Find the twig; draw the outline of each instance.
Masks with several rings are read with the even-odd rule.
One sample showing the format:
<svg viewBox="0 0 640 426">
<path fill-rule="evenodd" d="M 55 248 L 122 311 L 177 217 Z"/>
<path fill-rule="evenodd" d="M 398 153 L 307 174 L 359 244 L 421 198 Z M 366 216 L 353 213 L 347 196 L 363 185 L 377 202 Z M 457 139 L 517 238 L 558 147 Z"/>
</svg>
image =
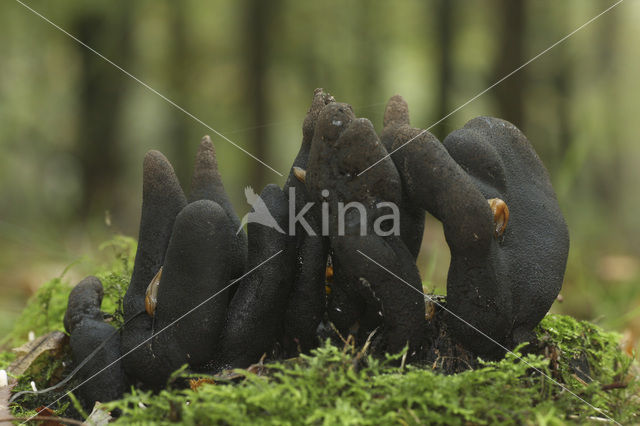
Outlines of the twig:
<svg viewBox="0 0 640 426">
<path fill-rule="evenodd" d="M 586 382 L 578 376 L 576 374 L 572 374 L 572 377 L 582 384 L 582 385 L 587 386 L 588 386 L 588 383 Z"/>
<path fill-rule="evenodd" d="M 615 422 L 609 419 L 600 417 L 593 416 L 589 416 L 584 419 L 586 419 L 594 422 L 607 423 L 612 423 Z M 573 420 L 578 419 L 580 419 L 580 416 L 576 415 L 569 415 L 568 418 Z"/>
<path fill-rule="evenodd" d="M 0 423 L 4 422 L 19 421 L 23 422 L 38 421 L 55 421 L 64 423 L 69 424 L 79 425 L 83 425 L 84 423 L 80 421 L 73 419 L 63 417 L 53 416 L 37 416 L 33 417 L 8 417 L 0 418 Z"/>
<path fill-rule="evenodd" d="M 606 391 L 614 389 L 619 389 L 628 387 L 627 386 L 627 384 L 623 383 L 615 382 L 617 383 L 613 383 L 601 386 L 601 390 Z"/>
<path fill-rule="evenodd" d="M 408 351 L 409 349 L 407 348 L 402 357 L 400 368 L 402 370 L 404 370 L 406 362 Z"/>
</svg>

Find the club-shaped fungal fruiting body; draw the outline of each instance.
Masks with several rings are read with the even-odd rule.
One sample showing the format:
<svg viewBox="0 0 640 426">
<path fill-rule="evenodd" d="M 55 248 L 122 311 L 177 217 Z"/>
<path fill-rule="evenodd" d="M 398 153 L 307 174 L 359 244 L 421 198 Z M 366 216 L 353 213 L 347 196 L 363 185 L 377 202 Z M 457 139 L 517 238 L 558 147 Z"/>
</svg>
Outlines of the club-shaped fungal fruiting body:
<svg viewBox="0 0 640 426">
<path fill-rule="evenodd" d="M 371 347 L 374 353 L 395 352 L 409 346 L 409 360 L 428 358 L 444 335 L 473 356 L 498 357 L 507 349 L 530 338 L 533 329 L 548 310 L 561 287 L 568 250 L 568 232 L 546 170 L 525 136 L 513 124 L 494 118 L 478 117 L 440 142 L 428 132 L 410 127 L 408 107 L 401 97 L 393 96 L 387 106 L 380 138 L 368 120 L 356 117 L 351 107 L 317 89 L 304 122 L 302 143 L 283 188 L 268 184 L 259 196 L 277 227 L 250 222 L 245 235 L 223 187 L 212 142 L 205 136 L 198 151 L 189 199 L 185 195 L 168 160 L 156 150 L 146 154 L 143 167 L 143 198 L 139 241 L 132 278 L 123 302 L 125 325 L 106 348 L 103 358 L 87 363 L 83 375 L 95 373 L 103 362 L 126 356 L 114 365 L 112 393 L 99 393 L 102 381 L 86 388 L 83 401 L 116 399 L 129 384 L 160 390 L 173 371 L 186 364 L 191 371 L 214 373 L 226 368 L 245 367 L 261 359 L 294 356 L 318 346 L 322 336 L 355 335 L 357 343 L 373 337 Z M 445 310 L 425 311 L 422 284 L 415 261 L 421 245 L 426 212 L 441 221 L 451 253 Z M 90 277 L 72 291 L 65 320 L 76 364 L 89 355 L 83 347 L 105 337 L 114 328 L 104 323 L 100 311 L 101 285 Z M 381 206 L 400 214 L 399 224 L 388 222 Z M 290 219 L 307 207 L 305 226 Z"/>
<path fill-rule="evenodd" d="M 485 356 L 499 356 L 504 350 L 533 337 L 532 332 L 558 295 L 562 284 L 569 246 L 568 230 L 546 170 L 529 141 L 514 125 L 503 120 L 487 117 L 474 118 L 462 128 L 449 134 L 441 144 L 431 133 L 409 127 L 407 103 L 396 95 L 388 102 L 385 119 L 389 118 L 384 132 L 393 150 L 401 146 L 392 156 L 403 181 L 407 203 L 424 209 L 443 223 L 445 237 L 451 252 L 451 260 L 447 282 L 447 306 L 454 314 L 447 317 L 449 329 L 455 337 L 475 354 Z"/>
</svg>

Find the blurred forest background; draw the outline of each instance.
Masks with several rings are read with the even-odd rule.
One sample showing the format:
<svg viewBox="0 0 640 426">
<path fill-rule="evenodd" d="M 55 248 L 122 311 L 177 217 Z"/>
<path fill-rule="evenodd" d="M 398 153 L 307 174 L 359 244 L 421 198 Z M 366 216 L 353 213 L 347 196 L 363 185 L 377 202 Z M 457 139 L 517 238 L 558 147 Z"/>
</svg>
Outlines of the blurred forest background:
<svg viewBox="0 0 640 426">
<path fill-rule="evenodd" d="M 379 131 L 386 99 L 399 92 L 408 100 L 414 126 L 425 128 L 612 4 L 613 0 L 480 0 L 384 1 L 362 0 L 310 2 L 287 0 L 204 1 L 200 0 L 79 1 L 26 0 L 27 4 L 287 176 L 301 139 L 301 126 L 315 87 L 323 87 L 339 100 L 352 104 L 357 115 L 369 118 Z M 159 149 L 168 156 L 184 186 L 189 185 L 193 158 L 201 136 L 211 132 L 13 0 L 0 2 L 0 337 L 10 328 L 27 299 L 42 282 L 62 274 L 73 284 L 90 271 L 102 242 L 119 233 L 136 237 L 140 211 L 142 157 L 148 149 Z M 439 139 L 477 115 L 490 115 L 508 119 L 525 132 L 548 168 L 571 232 L 571 252 L 561 301 L 552 308 L 623 331 L 630 346 L 637 345 L 640 328 L 640 80 L 640 0 L 626 1 L 433 129 Z M 246 184 L 258 189 L 268 182 L 285 183 L 282 178 L 212 133 L 226 187 L 240 217 L 249 210 L 242 193 Z M 419 262 L 428 288 L 443 293 L 449 256 L 440 225 L 430 218 Z"/>
</svg>

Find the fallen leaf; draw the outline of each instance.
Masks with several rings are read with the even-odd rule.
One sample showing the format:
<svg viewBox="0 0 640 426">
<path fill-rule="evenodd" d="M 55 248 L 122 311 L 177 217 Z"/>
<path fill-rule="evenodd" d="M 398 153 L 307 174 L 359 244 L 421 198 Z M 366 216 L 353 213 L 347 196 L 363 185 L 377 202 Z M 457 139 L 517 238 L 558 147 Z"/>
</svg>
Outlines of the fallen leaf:
<svg viewBox="0 0 640 426">
<path fill-rule="evenodd" d="M 51 409 L 45 406 L 41 406 L 36 409 L 36 412 L 39 414 L 33 419 L 35 420 L 41 417 L 48 418 L 45 420 L 40 420 L 40 426 L 64 426 L 63 419 L 56 415 L 56 413 Z"/>
<path fill-rule="evenodd" d="M 83 424 L 83 425 L 100 426 L 105 426 L 113 419 L 109 412 L 104 408 L 100 402 L 96 402 L 94 406 L 92 411 Z"/>
<path fill-rule="evenodd" d="M 30 341 L 19 347 L 12 350 L 20 355 L 8 368 L 8 370 L 12 375 L 17 376 L 23 375 L 38 357 L 45 352 L 52 351 L 58 351 L 65 345 L 66 334 L 60 331 L 54 331 L 39 337 L 32 341 Z"/>
</svg>

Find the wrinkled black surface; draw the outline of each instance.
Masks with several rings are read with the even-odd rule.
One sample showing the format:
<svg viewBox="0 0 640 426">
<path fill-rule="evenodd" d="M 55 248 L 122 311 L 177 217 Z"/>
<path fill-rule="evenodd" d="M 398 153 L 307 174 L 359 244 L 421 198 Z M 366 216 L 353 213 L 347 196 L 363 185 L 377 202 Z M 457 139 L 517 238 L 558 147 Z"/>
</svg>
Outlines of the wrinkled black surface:
<svg viewBox="0 0 640 426">
<path fill-rule="evenodd" d="M 505 312 L 510 326 L 507 334 L 509 343 L 516 344 L 529 340 L 532 336 L 534 328 L 548 311 L 561 289 L 569 247 L 569 236 L 567 227 L 547 172 L 532 146 L 522 132 L 509 122 L 497 118 L 479 117 L 470 121 L 461 129 L 450 134 L 443 143 L 452 157 L 468 174 L 484 198 L 502 198 L 510 209 L 510 221 L 502 238 L 491 240 L 489 254 L 484 256 L 477 251 L 476 256 L 487 260 L 487 271 L 492 274 L 489 280 L 477 274 L 475 280 L 481 296 L 474 302 L 462 280 L 468 279 L 471 263 L 462 261 L 460 267 L 464 268 L 449 278 L 448 283 L 449 304 L 455 311 L 469 315 L 478 312 L 485 316 L 485 322 L 497 321 L 499 317 L 494 310 Z M 510 300 L 505 305 L 487 309 L 480 299 L 484 294 L 489 300 L 495 282 L 505 282 L 500 286 Z M 472 348 L 477 350 L 487 347 L 486 339 L 480 341 L 476 338 Z M 467 328 L 458 327 L 455 332 L 463 338 L 470 335 Z"/>
<path fill-rule="evenodd" d="M 208 135 L 202 138 L 196 158 L 194 168 L 189 199 L 189 203 L 199 200 L 210 200 L 219 204 L 224 210 L 236 231 L 240 228 L 240 221 L 227 195 L 218 169 L 217 158 L 215 148 Z M 246 252 L 247 242 L 247 237 L 243 229 L 238 235 L 240 245 Z M 246 257 L 243 261 L 243 270 L 246 263 Z"/>
<path fill-rule="evenodd" d="M 196 158 L 196 165 L 192 185 L 192 202 L 188 204 L 171 166 L 161 153 L 152 151 L 145 157 L 143 181 L 143 202 L 139 242 L 131 284 L 124 299 L 125 320 L 129 320 L 144 309 L 145 292 L 149 283 L 162 265 L 163 271 L 158 292 L 158 300 L 155 316 L 141 315 L 129 322 L 122 332 L 122 352 L 129 353 L 124 360 L 125 370 L 132 379 L 154 388 L 164 387 L 169 374 L 185 363 L 196 369 L 210 360 L 217 348 L 216 343 L 225 321 L 229 289 L 201 306 L 198 305 L 218 292 L 243 273 L 246 256 L 246 237 L 242 231 L 237 236 L 239 221 L 229 202 L 220 179 L 214 152 L 209 137 L 204 137 Z M 167 327 L 166 331 L 151 339 L 152 335 Z M 195 308 L 194 312 L 177 321 L 180 317 Z"/>
<path fill-rule="evenodd" d="M 295 271 L 295 239 L 287 234 L 283 234 L 274 229 L 255 223 L 248 223 L 250 271 L 256 269 L 241 281 L 228 309 L 226 324 L 220 339 L 220 352 L 213 357 L 216 371 L 222 368 L 244 368 L 258 361 L 264 353 L 269 354 L 284 333 L 284 319 Z M 278 186 L 273 184 L 265 187 L 260 196 L 281 228 L 285 230 L 288 222 L 288 198 Z M 271 261 L 259 265 L 275 255 Z"/>
<path fill-rule="evenodd" d="M 466 124 L 464 128 L 453 132 L 441 143 L 430 133 L 404 126 L 396 128 L 388 137 L 393 137 L 392 148 L 399 147 L 411 139 L 415 139 L 392 155 L 400 173 L 407 196 L 413 204 L 428 211 L 443 223 L 446 239 L 451 251 L 451 261 L 447 282 L 447 305 L 458 317 L 450 316 L 449 330 L 467 347 L 479 355 L 497 356 L 503 352 L 501 348 L 478 331 L 485 333 L 503 346 L 510 347 L 529 338 L 534 328 L 551 306 L 561 288 L 568 251 L 568 231 L 545 169 L 526 137 L 512 124 L 499 119 L 479 117 Z M 504 235 L 494 238 L 493 216 L 487 202 L 491 198 L 502 198 L 510 209 L 510 219 Z M 386 116 L 405 108 L 401 97 L 393 97 L 387 107 Z"/>
<path fill-rule="evenodd" d="M 402 189 L 398 173 L 391 159 L 387 158 L 361 176 L 357 174 L 387 155 L 387 151 L 380 142 L 370 121 L 356 117 L 348 104 L 334 103 L 325 107 L 319 115 L 312 144 L 307 175 L 307 186 L 314 200 L 328 203 L 330 238 L 337 280 L 332 288 L 344 285 L 349 298 L 354 298 L 360 292 L 372 291 L 375 298 L 380 301 L 382 313 L 382 348 L 390 352 L 397 352 L 408 343 L 414 349 L 420 347 L 424 322 L 424 305 L 420 279 L 411 254 L 400 237 L 391 235 L 384 237 L 373 233 L 375 220 L 380 214 L 377 203 L 386 202 L 400 203 Z M 338 202 L 346 203 L 356 201 L 364 206 L 366 218 L 354 209 L 347 209 L 342 221 Z M 359 325 L 375 322 L 375 315 L 363 315 L 378 306 L 368 308 L 365 294 L 360 303 L 363 314 Z M 389 270 L 385 270 L 366 259 L 363 254 L 369 256 Z M 322 196 L 323 189 L 330 191 L 327 197 Z M 398 280 L 392 274 L 401 277 L 406 283 Z M 333 307 L 329 315 L 335 314 Z"/>
<path fill-rule="evenodd" d="M 164 263 L 164 257 L 172 232 L 175 219 L 177 215 L 187 203 L 173 168 L 164 155 L 157 151 L 149 151 L 145 156 L 143 166 L 143 195 L 138 243 L 133 274 L 124 301 L 124 308 L 125 320 L 144 309 L 144 298 L 134 297 L 145 292 L 149 283 Z"/>
<path fill-rule="evenodd" d="M 197 155 L 188 202 L 169 162 L 157 151 L 148 152 L 144 160 L 142 216 L 134 270 L 123 304 L 126 322 L 120 338 L 101 317 L 102 286 L 95 276 L 84 279 L 71 293 L 63 324 L 70 334 L 74 362 L 79 363 L 107 338 L 107 345 L 78 372 L 85 379 L 123 354 L 125 358 L 81 388 L 80 396 L 86 406 L 120 397 L 129 383 L 161 389 L 172 372 L 186 363 L 191 370 L 216 373 L 225 368 L 246 367 L 266 356 L 291 356 L 318 346 L 319 334 L 332 335 L 329 320 L 344 337 L 353 333 L 360 344 L 377 329 L 371 348 L 375 353 L 396 352 L 408 344 L 410 360 L 462 354 L 461 361 L 450 371 L 459 371 L 475 356 L 496 357 L 503 353 L 499 345 L 509 348 L 530 338 L 532 331 L 554 301 L 562 284 L 569 243 L 568 231 L 544 166 L 522 132 L 506 121 L 485 117 L 475 118 L 441 142 L 429 133 L 410 127 L 408 107 L 402 98 L 394 95 L 387 106 L 380 140 L 368 119 L 356 118 L 350 106 L 317 89 L 303 125 L 302 145 L 293 165 L 307 171 L 305 184 L 290 173 L 283 190 L 269 184 L 259 196 L 285 234 L 259 223 L 249 223 L 247 237 L 223 187 L 212 142 L 205 136 Z M 446 308 L 436 319 L 426 320 L 421 280 L 415 262 L 422 239 L 425 211 L 441 221 L 451 253 Z M 391 211 L 378 204 L 393 202 L 400 210 L 400 235 L 373 233 L 377 220 Z M 496 237 L 489 198 L 501 198 L 509 206 L 510 218 L 504 234 Z M 162 265 L 163 270 L 154 317 L 144 311 L 145 290 Z M 289 218 L 311 202 L 315 203 L 304 216 L 314 236 L 299 223 L 290 237 Z M 334 275 L 327 284 L 325 272 L 330 251 Z M 355 208 L 340 209 L 355 201 L 364 206 L 364 216 Z M 326 237 L 322 216 L 327 211 Z"/>
<path fill-rule="evenodd" d="M 413 256 L 416 260 L 419 253 L 424 233 L 425 219 L 425 210 L 421 208 L 410 200 L 406 192 L 405 185 L 403 185 L 400 205 L 401 215 L 400 223 L 402 239 Z M 394 142 L 395 138 L 398 133 L 411 132 L 408 107 L 402 98 L 398 96 L 394 96 L 390 100 L 385 112 L 383 122 L 383 129 L 380 138 L 387 151 L 391 152 L 395 149 L 400 148 L 400 145 L 394 147 Z M 396 165 L 398 169 L 401 166 Z"/>
<path fill-rule="evenodd" d="M 243 252 L 236 237 L 233 225 L 220 205 L 210 200 L 199 200 L 187 205 L 177 217 L 167 252 L 158 294 L 158 301 L 152 331 L 161 333 L 153 339 L 151 349 L 158 363 L 154 369 L 158 378 L 166 381 L 167 375 L 184 364 L 197 368 L 212 359 L 216 349 L 216 344 L 225 322 L 229 294 L 226 288 L 238 275 L 237 271 L 242 262 Z"/>
<path fill-rule="evenodd" d="M 333 254 L 334 274 L 333 281 L 330 285 L 330 292 L 327 302 L 327 309 L 328 317 L 335 326 L 344 339 L 350 334 L 355 336 L 358 344 L 362 344 L 367 338 L 370 333 L 382 324 L 382 308 L 381 303 L 374 293 L 368 281 L 354 273 L 350 265 L 354 261 L 353 256 L 340 257 Z M 355 259 L 360 263 L 363 259 Z"/>
<path fill-rule="evenodd" d="M 301 351 L 306 352 L 317 346 L 318 341 L 316 330 L 322 319 L 325 309 L 325 273 L 328 250 L 328 239 L 322 236 L 320 207 L 316 202 L 304 217 L 315 235 L 310 235 L 299 222 L 295 228 L 296 251 L 295 264 L 295 275 L 285 314 L 285 330 L 283 344 L 288 355 L 292 356 Z M 289 198 L 292 188 L 295 192 L 295 212 L 301 212 L 307 203 L 315 201 L 310 198 L 305 184 L 297 179 L 293 173 L 293 166 L 307 170 L 309 154 L 318 116 L 324 107 L 334 101 L 333 97 L 319 89 L 315 90 L 311 106 L 303 122 L 303 137 L 300 149 L 293 163 L 290 173 L 284 186 L 284 192 Z M 289 232 L 288 228 L 282 228 Z"/>
<path fill-rule="evenodd" d="M 103 317 L 100 308 L 103 296 L 103 288 L 101 283 L 96 277 L 90 276 L 81 281 L 71 292 L 64 320 L 65 329 L 70 333 L 70 343 L 74 365 L 78 365 L 106 340 L 106 345 L 77 372 L 78 378 L 83 384 L 75 391 L 81 401 L 84 408 L 91 410 L 95 401 L 106 402 L 121 398 L 125 390 L 125 381 L 124 372 L 121 362 L 117 361 L 120 357 L 120 339 L 114 328 L 103 321 Z M 110 365 L 103 372 L 99 371 Z"/>
</svg>

